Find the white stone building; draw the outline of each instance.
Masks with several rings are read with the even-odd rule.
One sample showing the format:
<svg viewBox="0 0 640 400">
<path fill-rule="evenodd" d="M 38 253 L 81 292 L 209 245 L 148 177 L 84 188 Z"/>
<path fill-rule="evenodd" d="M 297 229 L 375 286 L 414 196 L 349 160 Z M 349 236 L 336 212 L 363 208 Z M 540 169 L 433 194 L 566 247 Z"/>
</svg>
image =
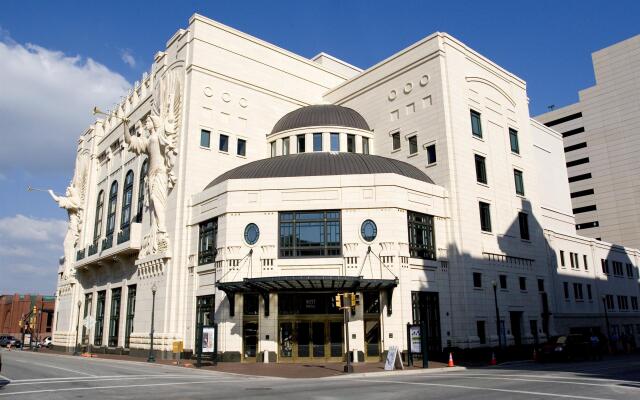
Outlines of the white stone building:
<svg viewBox="0 0 640 400">
<path fill-rule="evenodd" d="M 576 236 L 567 181 L 562 136 L 529 118 L 526 83 L 445 33 L 436 33 L 364 71 L 323 53 L 309 60 L 198 15 L 193 15 L 186 30 L 179 30 L 156 56 L 152 70 L 104 120 L 98 120 L 79 139 L 77 168 L 68 197 L 71 220 L 66 259 L 60 270 L 54 338 L 56 346 L 74 348 L 77 320 L 89 320 L 78 341 L 99 351 L 146 353 L 149 348 L 153 295 L 155 286 L 154 349 L 169 358 L 173 341 L 183 341 L 186 352 L 199 349 L 201 327 L 217 324 L 217 349 L 223 361 L 259 361 L 266 350 L 277 362 L 342 359 L 345 350 L 342 314 L 330 303 L 336 292 L 356 291 L 362 299 L 349 318 L 349 345 L 365 360 L 378 360 L 391 345 L 406 350 L 406 324 L 427 321 L 430 350 L 528 344 L 571 329 L 606 329 L 602 295 L 625 297 L 608 313 L 610 329 L 630 329 L 640 334 L 638 275 L 639 251 Z M 600 273 L 600 258 L 631 265 L 631 275 L 623 279 Z M 577 291 L 565 300 L 564 281 Z"/>
</svg>

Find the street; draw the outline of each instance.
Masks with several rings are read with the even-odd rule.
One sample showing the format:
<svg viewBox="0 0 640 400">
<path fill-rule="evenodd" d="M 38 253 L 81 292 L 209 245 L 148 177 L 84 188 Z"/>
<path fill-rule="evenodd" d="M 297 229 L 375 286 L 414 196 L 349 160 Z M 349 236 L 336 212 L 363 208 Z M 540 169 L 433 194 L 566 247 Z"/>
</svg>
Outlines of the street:
<svg viewBox="0 0 640 400">
<path fill-rule="evenodd" d="M 520 363 L 489 368 L 478 368 L 457 372 L 434 372 L 426 374 L 381 373 L 311 379 L 289 379 L 241 375 L 147 363 L 104 359 L 75 357 L 64 355 L 1 350 L 3 363 L 0 379 L 0 399 L 68 399 L 85 398 L 118 399 L 300 399 L 301 395 L 310 399 L 425 399 L 516 399 L 567 398 L 591 400 L 640 398 L 640 356 L 627 356 L 596 362 L 540 364 Z"/>
</svg>

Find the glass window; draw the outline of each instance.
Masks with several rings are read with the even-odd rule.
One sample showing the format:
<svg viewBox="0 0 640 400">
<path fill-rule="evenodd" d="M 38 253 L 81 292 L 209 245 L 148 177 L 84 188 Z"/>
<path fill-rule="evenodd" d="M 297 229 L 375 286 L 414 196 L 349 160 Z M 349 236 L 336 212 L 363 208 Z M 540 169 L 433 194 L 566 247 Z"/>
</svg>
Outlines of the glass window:
<svg viewBox="0 0 640 400">
<path fill-rule="evenodd" d="M 401 148 L 400 132 L 396 132 L 391 135 L 392 137 L 392 142 L 393 150 L 397 150 Z"/>
<path fill-rule="evenodd" d="M 369 314 L 376 314 L 380 313 L 380 299 L 379 292 L 375 291 L 367 291 L 363 293 L 364 309 L 364 313 Z"/>
<path fill-rule="evenodd" d="M 370 138 L 363 137 L 362 140 L 362 153 L 365 154 L 370 154 L 369 139 Z"/>
<path fill-rule="evenodd" d="M 527 290 L 526 279 L 526 277 L 519 277 L 519 282 L 520 290 L 524 291 Z"/>
<path fill-rule="evenodd" d="M 246 156 L 246 140 L 244 139 L 237 139 L 237 155 L 244 156 Z"/>
<path fill-rule="evenodd" d="M 565 255 L 564 251 L 560 250 L 560 258 L 561 266 L 564 267 L 565 265 L 565 259 L 564 255 Z"/>
<path fill-rule="evenodd" d="M 204 130 L 201 130 L 200 142 L 200 146 L 203 147 L 209 148 L 210 146 L 210 131 L 206 130 L 202 129 Z"/>
<path fill-rule="evenodd" d="M 409 146 L 409 153 L 412 154 L 416 154 L 418 151 L 418 147 L 417 136 L 415 135 L 408 138 Z"/>
<path fill-rule="evenodd" d="M 601 259 L 602 271 L 603 274 L 608 274 L 610 273 L 609 268 L 608 260 L 604 259 Z"/>
<path fill-rule="evenodd" d="M 583 261 L 585 270 L 586 270 L 590 269 L 588 268 L 588 264 L 587 255 L 583 255 Z"/>
<path fill-rule="evenodd" d="M 530 239 L 528 222 L 528 214 L 523 212 L 519 212 L 518 215 L 519 225 L 520 229 L 520 233 L 521 239 L 529 240 Z"/>
<path fill-rule="evenodd" d="M 567 300 L 569 300 L 570 296 L 569 291 L 569 283 L 567 282 L 563 282 L 563 288 L 564 298 Z"/>
<path fill-rule="evenodd" d="M 434 221 L 433 216 L 410 211 L 407 212 L 408 220 L 409 246 L 411 257 L 435 260 L 435 242 Z"/>
<path fill-rule="evenodd" d="M 106 291 L 102 290 L 97 293 L 96 311 L 96 319 L 94 333 L 94 346 L 102 346 L 102 342 L 104 326 L 105 311 L 105 307 Z"/>
<path fill-rule="evenodd" d="M 199 228 L 199 246 L 198 261 L 199 265 L 215 262 L 216 255 L 217 223 L 217 218 L 213 219 L 200 223 Z"/>
<path fill-rule="evenodd" d="M 142 164 L 139 181 L 137 207 L 137 211 L 136 222 L 140 223 L 143 219 L 144 202 L 145 190 L 145 181 L 148 171 L 148 163 L 146 159 Z"/>
<path fill-rule="evenodd" d="M 219 141 L 219 150 L 224 152 L 228 152 L 228 149 L 229 139 L 228 135 L 220 134 Z"/>
<path fill-rule="evenodd" d="M 356 149 L 356 140 L 355 135 L 351 134 L 347 134 L 347 152 L 355 153 Z"/>
<path fill-rule="evenodd" d="M 372 220 L 368 219 L 362 223 L 361 228 L 361 233 L 362 237 L 365 241 L 370 242 L 374 240 L 376 238 L 377 234 L 377 228 L 376 224 Z"/>
<path fill-rule="evenodd" d="M 121 229 L 129 225 L 131 218 L 131 209 L 132 201 L 133 187 L 134 175 L 132 170 L 129 170 L 126 175 L 124 187 L 123 192 L 123 200 L 121 214 Z"/>
<path fill-rule="evenodd" d="M 306 148 L 305 143 L 305 135 L 303 134 L 301 134 L 296 136 L 297 148 L 297 152 L 300 153 L 304 153 Z"/>
<path fill-rule="evenodd" d="M 515 169 L 514 170 L 514 177 L 516 194 L 523 196 L 525 195 L 523 176 L 523 175 L 522 171 Z"/>
<path fill-rule="evenodd" d="M 515 129 L 509 128 L 509 132 L 511 151 L 514 153 L 519 154 L 519 148 L 518 133 Z"/>
<path fill-rule="evenodd" d="M 137 287 L 135 284 L 128 286 L 127 302 L 126 309 L 125 339 L 124 347 L 129 349 L 130 345 L 130 338 L 132 333 L 134 329 L 135 307 L 136 299 L 136 291 Z"/>
<path fill-rule="evenodd" d="M 481 114 L 478 112 L 474 110 L 470 110 L 472 133 L 475 137 L 482 138 L 482 137 Z"/>
<path fill-rule="evenodd" d="M 276 141 L 272 141 L 270 144 L 270 149 L 271 157 L 275 157 L 277 154 L 277 143 Z"/>
<path fill-rule="evenodd" d="M 112 235 L 115 229 L 116 208 L 117 204 L 117 197 L 118 185 L 117 181 L 114 181 L 111 186 L 109 198 L 108 209 L 108 215 L 106 231 L 106 236 Z"/>
<path fill-rule="evenodd" d="M 323 134 L 321 133 L 314 133 L 313 136 L 313 151 L 315 152 L 322 151 L 323 149 L 323 144 L 322 142 L 323 138 Z"/>
<path fill-rule="evenodd" d="M 101 190 L 98 195 L 96 206 L 96 211 L 94 229 L 94 242 L 98 240 L 102 232 L 102 224 L 104 204 L 104 192 L 105 191 Z"/>
<path fill-rule="evenodd" d="M 331 133 L 330 136 L 330 150 L 333 151 L 340 151 L 340 134 L 338 133 Z"/>
<path fill-rule="evenodd" d="M 430 144 L 432 145 L 427 146 L 426 151 L 427 149 L 427 164 L 429 165 L 434 164 L 437 162 L 436 151 L 436 145 L 434 144 Z"/>
<path fill-rule="evenodd" d="M 288 137 L 282 139 L 282 155 L 289 155 L 290 153 L 290 138 Z"/>
<path fill-rule="evenodd" d="M 480 344 L 486 344 L 486 338 L 485 321 L 476 321 L 477 335 L 479 339 Z"/>
<path fill-rule="evenodd" d="M 505 275 L 499 275 L 500 287 L 502 289 L 507 289 L 507 276 Z"/>
<path fill-rule="evenodd" d="M 583 291 L 582 284 L 577 283 L 573 283 L 574 294 L 574 298 L 577 300 L 583 300 Z"/>
<path fill-rule="evenodd" d="M 479 202 L 479 210 L 480 216 L 481 230 L 485 232 L 491 232 L 492 230 L 491 224 L 490 207 L 488 203 L 483 202 Z"/>
<path fill-rule="evenodd" d="M 476 176 L 477 182 L 485 184 L 487 184 L 487 178 L 485 161 L 485 157 L 476 154 L 475 157 L 475 162 Z"/>
<path fill-rule="evenodd" d="M 258 241 L 260 234 L 260 232 L 258 226 L 254 223 L 250 223 L 245 227 L 244 236 L 245 242 L 250 245 L 254 245 Z"/>
<path fill-rule="evenodd" d="M 538 286 L 538 291 L 540 292 L 544 292 L 544 281 L 543 279 L 539 279 L 537 280 Z"/>
<path fill-rule="evenodd" d="M 341 223 L 340 210 L 328 211 L 286 212 L 279 213 L 279 229 L 280 233 L 279 242 L 279 251 L 280 257 L 341 256 Z"/>
<path fill-rule="evenodd" d="M 481 288 L 482 286 L 482 274 L 477 272 L 473 272 L 473 286 L 476 288 Z"/>
<path fill-rule="evenodd" d="M 116 347 L 118 344 L 119 324 L 119 320 L 121 304 L 121 288 L 112 289 L 111 300 L 111 306 L 110 319 L 108 341 L 108 347 Z"/>
<path fill-rule="evenodd" d="M 258 315 L 259 311 L 259 295 L 256 293 L 245 293 L 243 296 L 243 315 Z"/>
</svg>

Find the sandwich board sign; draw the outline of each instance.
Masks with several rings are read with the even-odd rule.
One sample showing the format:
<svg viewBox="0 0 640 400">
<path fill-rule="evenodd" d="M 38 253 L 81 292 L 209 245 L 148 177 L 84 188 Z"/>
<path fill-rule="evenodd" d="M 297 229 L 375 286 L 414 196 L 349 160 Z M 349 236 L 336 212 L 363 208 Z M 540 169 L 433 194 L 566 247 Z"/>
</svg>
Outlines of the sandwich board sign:
<svg viewBox="0 0 640 400">
<path fill-rule="evenodd" d="M 384 369 L 389 371 L 396 369 L 404 369 L 398 348 L 397 346 L 390 346 L 388 351 L 387 356 L 385 363 Z"/>
</svg>

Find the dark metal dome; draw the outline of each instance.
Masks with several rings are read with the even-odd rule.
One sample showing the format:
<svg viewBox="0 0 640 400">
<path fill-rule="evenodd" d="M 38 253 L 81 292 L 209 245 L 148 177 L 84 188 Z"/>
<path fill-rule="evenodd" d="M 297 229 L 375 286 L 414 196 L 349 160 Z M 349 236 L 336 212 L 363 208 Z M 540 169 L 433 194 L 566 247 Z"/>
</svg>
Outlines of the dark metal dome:
<svg viewBox="0 0 640 400">
<path fill-rule="evenodd" d="M 258 179 L 263 178 L 317 176 L 340 175 L 373 174 L 392 173 L 429 183 L 434 183 L 426 174 L 416 167 L 402 161 L 379 156 L 354 153 L 345 153 L 318 152 L 314 153 L 304 153 L 274 157 L 256 161 L 237 167 L 226 172 L 214 179 L 205 189 L 209 188 L 230 179 Z"/>
<path fill-rule="evenodd" d="M 357 112 L 351 108 L 335 105 L 310 105 L 292 111 L 283 116 L 275 125 L 271 132 L 272 134 L 292 129 L 315 126 L 336 126 L 366 130 L 370 129 L 365 119 Z"/>
</svg>

